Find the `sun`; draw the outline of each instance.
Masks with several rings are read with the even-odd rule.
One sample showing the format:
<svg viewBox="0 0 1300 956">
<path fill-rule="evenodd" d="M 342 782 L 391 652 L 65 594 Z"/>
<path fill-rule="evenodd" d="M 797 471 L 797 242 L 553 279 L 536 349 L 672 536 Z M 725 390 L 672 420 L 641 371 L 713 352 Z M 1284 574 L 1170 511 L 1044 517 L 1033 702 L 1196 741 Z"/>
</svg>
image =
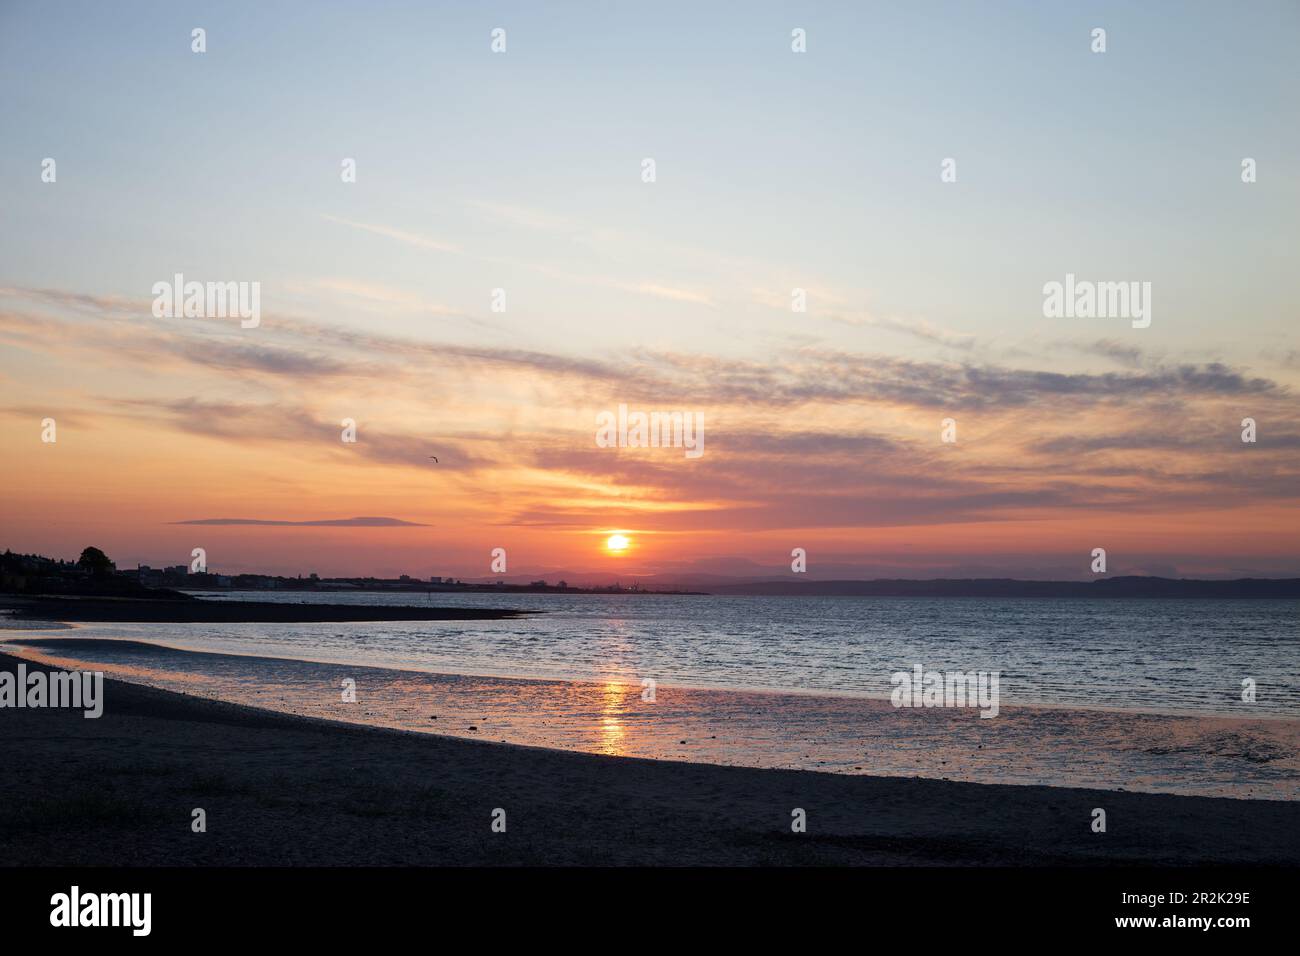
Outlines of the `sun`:
<svg viewBox="0 0 1300 956">
<path fill-rule="evenodd" d="M 616 554 L 624 552 L 628 549 L 631 543 L 627 536 L 620 534 L 613 534 L 608 537 L 605 543 L 606 549 L 611 553 Z"/>
</svg>

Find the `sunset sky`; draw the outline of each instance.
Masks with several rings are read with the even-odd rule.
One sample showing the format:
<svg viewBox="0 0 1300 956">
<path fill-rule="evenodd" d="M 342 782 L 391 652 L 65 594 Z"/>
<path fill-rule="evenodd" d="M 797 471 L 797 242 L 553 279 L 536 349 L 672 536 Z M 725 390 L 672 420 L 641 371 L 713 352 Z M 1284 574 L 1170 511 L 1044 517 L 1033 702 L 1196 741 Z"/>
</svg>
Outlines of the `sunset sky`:
<svg viewBox="0 0 1300 956">
<path fill-rule="evenodd" d="M 1092 548 L 1107 548 L 1111 573 L 1300 575 L 1300 300 L 1296 277 L 1300 199 L 1300 80 L 1289 44 L 1300 15 L 1295 4 L 1259 2 L 1233 14 L 1201 4 L 977 5 L 744 4 L 690 5 L 368 4 L 364 18 L 338 5 L 0 5 L 0 429 L 4 458 L 0 547 L 70 557 L 94 543 L 125 567 L 186 563 L 197 546 L 219 572 L 488 576 L 491 549 L 507 548 L 510 576 L 565 572 L 595 577 L 788 574 L 791 548 L 807 549 L 810 577 L 1001 575 L 1086 578 Z M 262 320 L 154 318 L 151 287 L 177 273 L 196 281 L 260 281 Z M 1044 318 L 1042 285 L 1065 278 L 1152 283 L 1153 320 Z M 596 416 L 618 408 L 703 413 L 707 450 L 598 448 Z M 393 519 L 392 526 L 318 524 L 361 516 Z M 619 557 L 602 547 L 615 530 L 632 542 Z M 489 51 L 492 28 L 507 29 L 507 53 Z M 1089 51 L 1092 28 L 1107 29 L 1107 53 Z M 790 52 L 792 28 L 807 30 L 808 53 Z M 207 53 L 191 53 L 192 28 L 207 29 Z M 1258 443 L 1240 441 L 1245 416 L 1258 421 Z M 1258 182 L 1241 182 L 1242 158 L 1257 160 Z M 957 443 L 940 442 L 942 419 L 956 419 Z M 939 181 L 944 158 L 956 158 L 957 183 Z M 342 419 L 358 422 L 356 444 L 340 441 Z M 57 443 L 41 442 L 42 419 L 57 420 Z M 57 160 L 57 182 L 41 182 L 43 158 Z M 807 289 L 807 312 L 791 311 L 793 288 Z M 356 159 L 356 183 L 341 182 L 343 159 Z M 642 182 L 642 159 L 655 159 L 657 181 Z M 495 288 L 506 289 L 506 312 L 490 309 Z"/>
</svg>

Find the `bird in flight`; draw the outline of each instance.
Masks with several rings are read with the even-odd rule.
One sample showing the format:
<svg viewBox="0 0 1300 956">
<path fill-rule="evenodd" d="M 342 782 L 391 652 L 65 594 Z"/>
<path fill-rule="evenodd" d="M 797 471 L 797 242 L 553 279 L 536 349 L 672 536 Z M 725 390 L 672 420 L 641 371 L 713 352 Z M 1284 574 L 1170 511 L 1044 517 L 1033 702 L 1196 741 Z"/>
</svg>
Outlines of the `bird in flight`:
<svg viewBox="0 0 1300 956">
<path fill-rule="evenodd" d="M 430 456 L 428 457 L 435 461 L 435 464 L 438 460 L 436 456 L 435 456 Z"/>
</svg>

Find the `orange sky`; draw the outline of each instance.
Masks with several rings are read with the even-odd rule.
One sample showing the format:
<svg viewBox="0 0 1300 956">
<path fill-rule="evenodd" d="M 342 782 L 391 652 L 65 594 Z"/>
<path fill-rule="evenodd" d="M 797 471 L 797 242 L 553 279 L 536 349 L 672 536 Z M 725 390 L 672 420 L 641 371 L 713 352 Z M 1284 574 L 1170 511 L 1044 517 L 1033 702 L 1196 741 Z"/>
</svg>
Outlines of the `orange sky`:
<svg viewBox="0 0 1300 956">
<path fill-rule="evenodd" d="M 126 566 L 188 563 L 191 548 L 204 547 L 214 571 L 488 577 L 491 549 L 506 548 L 510 576 L 564 572 L 596 576 L 788 573 L 791 548 L 807 549 L 810 577 L 930 576 L 961 573 L 1086 578 L 1092 548 L 1107 548 L 1111 573 L 1297 574 L 1295 402 L 1286 386 L 1219 366 L 1174 366 L 1152 360 L 1135 367 L 1057 375 L 993 360 L 962 363 L 793 347 L 762 362 L 676 352 L 631 352 L 597 356 L 456 345 L 351 330 L 273 314 L 253 333 L 227 321 L 179 320 L 142 331 L 133 304 L 103 298 L 72 304 L 13 290 L 0 320 L 6 350 L 0 435 L 7 450 L 4 547 L 70 557 L 92 542 Z M 600 448 L 595 441 L 597 415 L 621 403 L 636 409 L 698 412 L 705 419 L 705 453 L 695 460 L 674 448 Z M 398 527 L 183 524 L 214 519 L 307 522 L 376 516 L 409 523 Z M 634 542 L 627 554 L 611 556 L 602 543 L 616 529 Z M 1259 421 L 1260 442 L 1242 444 L 1239 423 L 1247 413 Z M 957 442 L 941 442 L 941 419 L 957 421 Z M 357 421 L 357 443 L 340 441 L 345 417 Z M 39 440 L 46 416 L 57 421 L 57 442 Z"/>
</svg>

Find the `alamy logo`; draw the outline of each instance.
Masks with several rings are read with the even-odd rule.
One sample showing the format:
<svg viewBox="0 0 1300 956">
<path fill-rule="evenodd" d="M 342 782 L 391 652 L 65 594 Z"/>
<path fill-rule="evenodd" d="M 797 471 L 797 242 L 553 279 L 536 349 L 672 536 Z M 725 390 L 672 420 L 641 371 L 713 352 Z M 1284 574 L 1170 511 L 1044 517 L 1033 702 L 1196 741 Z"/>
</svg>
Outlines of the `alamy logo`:
<svg viewBox="0 0 1300 956">
<path fill-rule="evenodd" d="M 687 459 L 699 459 L 704 452 L 704 417 L 702 412 L 629 412 L 626 404 L 619 404 L 617 413 L 604 411 L 597 414 L 596 446 L 603 448 L 612 447 L 629 448 L 664 447 L 683 448 Z"/>
<path fill-rule="evenodd" d="M 29 674 L 25 664 L 18 663 L 16 674 L 0 670 L 0 708 L 60 708 L 83 709 L 83 718 L 98 719 L 103 713 L 103 672 L 80 672 L 36 670 Z"/>
<path fill-rule="evenodd" d="M 1048 318 L 1129 318 L 1133 328 L 1148 328 L 1151 323 L 1151 285 L 1150 281 L 1098 282 L 1076 279 L 1073 273 L 1067 273 L 1064 283 L 1051 280 L 1043 286 L 1043 315 Z"/>
<path fill-rule="evenodd" d="M 890 679 L 894 687 L 890 700 L 896 708 L 911 707 L 961 707 L 980 708 L 980 718 L 995 718 L 999 711 L 999 693 L 1000 671 L 944 672 L 924 669 L 923 665 L 915 664 L 912 672 L 895 672 Z"/>
<path fill-rule="evenodd" d="M 260 282 L 209 282 L 185 281 L 183 274 L 176 273 L 171 283 L 160 281 L 151 286 L 153 295 L 152 314 L 157 318 L 239 318 L 242 329 L 256 328 L 260 323 Z"/>
<path fill-rule="evenodd" d="M 151 893 L 81 893 L 78 886 L 73 885 L 69 893 L 54 894 L 51 898 L 50 925 L 56 927 L 130 927 L 136 937 L 148 936 L 151 931 Z"/>
</svg>

